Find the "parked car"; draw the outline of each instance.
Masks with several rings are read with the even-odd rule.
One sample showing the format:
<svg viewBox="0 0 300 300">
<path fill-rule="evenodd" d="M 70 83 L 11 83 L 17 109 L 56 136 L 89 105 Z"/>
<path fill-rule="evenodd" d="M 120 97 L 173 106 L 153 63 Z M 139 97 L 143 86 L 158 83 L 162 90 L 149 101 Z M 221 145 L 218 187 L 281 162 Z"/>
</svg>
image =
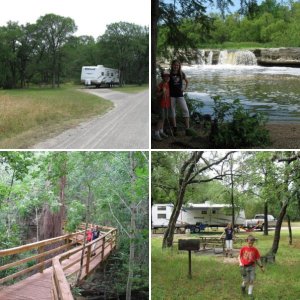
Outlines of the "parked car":
<svg viewBox="0 0 300 300">
<path fill-rule="evenodd" d="M 264 214 L 256 214 L 253 219 L 246 219 L 245 222 L 244 227 L 251 228 L 255 227 L 256 228 L 262 230 L 263 230 L 264 224 Z M 277 220 L 272 215 L 268 215 L 268 227 L 275 227 L 276 225 Z"/>
</svg>

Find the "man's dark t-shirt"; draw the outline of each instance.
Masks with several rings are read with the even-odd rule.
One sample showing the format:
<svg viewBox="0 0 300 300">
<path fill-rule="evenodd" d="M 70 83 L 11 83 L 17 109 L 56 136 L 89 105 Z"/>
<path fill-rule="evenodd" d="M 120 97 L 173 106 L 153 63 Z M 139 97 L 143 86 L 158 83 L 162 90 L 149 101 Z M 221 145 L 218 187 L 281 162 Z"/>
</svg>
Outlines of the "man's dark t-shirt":
<svg viewBox="0 0 300 300">
<path fill-rule="evenodd" d="M 92 232 L 93 236 L 93 240 L 97 239 L 99 237 L 100 233 L 100 231 L 99 230 L 95 230 Z"/>
<path fill-rule="evenodd" d="M 170 96 L 173 97 L 183 97 L 183 90 L 182 92 L 183 85 L 183 81 L 186 77 L 184 73 L 182 71 L 181 74 L 175 74 L 171 73 L 170 76 Z"/>
</svg>

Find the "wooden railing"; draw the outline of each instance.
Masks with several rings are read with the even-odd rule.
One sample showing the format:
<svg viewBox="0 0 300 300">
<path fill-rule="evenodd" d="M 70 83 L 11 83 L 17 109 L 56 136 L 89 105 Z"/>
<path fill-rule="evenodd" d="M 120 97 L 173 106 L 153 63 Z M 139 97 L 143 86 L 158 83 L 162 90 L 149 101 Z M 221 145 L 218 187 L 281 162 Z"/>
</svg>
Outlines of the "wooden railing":
<svg viewBox="0 0 300 300">
<path fill-rule="evenodd" d="M 79 271 L 79 267 L 71 270 L 71 267 L 79 263 L 81 259 L 81 255 L 76 256 L 76 259 L 71 260 L 70 263 L 62 265 L 63 262 L 71 256 L 81 251 L 84 251 L 84 257 L 82 274 L 80 280 L 84 278 L 92 272 L 91 264 L 95 258 L 98 264 L 106 258 L 116 246 L 116 239 L 117 229 L 111 227 L 99 226 L 101 233 L 98 239 L 88 242 L 83 249 L 84 235 L 84 230 L 81 230 L 74 233 L 21 246 L 9 249 L 0 250 L 0 257 L 15 255 L 24 253 L 32 250 L 36 250 L 37 254 L 35 254 L 20 260 L 0 266 L 0 272 L 10 268 L 19 266 L 28 262 L 35 261 L 34 265 L 23 269 L 0 279 L 0 284 L 15 279 L 32 271 L 37 271 L 42 273 L 45 268 L 53 266 L 52 279 L 52 299 L 69 300 L 73 299 L 70 287 L 70 285 L 66 279 Z M 45 246 L 50 248 L 55 245 L 54 249 L 45 250 Z M 85 229 L 85 225 L 80 225 L 80 229 Z M 96 252 L 94 256 L 90 256 L 92 252 Z M 61 253 L 63 250 L 68 252 Z M 51 258 L 47 257 L 51 254 Z M 91 228 L 91 223 L 88 228 Z M 77 245 L 77 247 L 71 248 Z"/>
<path fill-rule="evenodd" d="M 63 266 L 62 262 L 78 252 L 83 251 L 84 255 L 84 260 L 82 268 L 82 272 L 80 280 L 84 278 L 90 274 L 93 269 L 90 268 L 90 265 L 93 260 L 98 259 L 99 263 L 104 260 L 111 252 L 116 246 L 116 237 L 117 229 L 103 226 L 104 227 L 99 227 L 101 231 L 100 237 L 86 244 L 83 250 L 83 245 L 53 258 L 52 263 L 53 267 L 52 284 L 52 298 L 55 300 L 74 300 L 71 292 L 71 288 L 67 278 L 79 272 L 79 268 L 72 271 L 69 271 L 71 267 L 80 262 L 81 256 L 74 260 L 73 260 L 68 264 Z M 96 254 L 93 256 L 91 256 L 92 252 L 92 248 Z M 104 233 L 103 230 L 109 230 Z M 66 271 L 68 273 L 66 276 Z"/>
<path fill-rule="evenodd" d="M 8 281 L 19 277 L 27 273 L 37 269 L 42 273 L 46 265 L 52 265 L 52 258 L 47 258 L 48 255 L 52 255 L 55 253 L 70 249 L 74 245 L 80 243 L 80 238 L 85 231 L 79 231 L 75 233 L 70 234 L 33 243 L 13 248 L 2 250 L 0 250 L 0 257 L 1 257 L 19 254 L 32 250 L 36 250 L 38 254 L 33 255 L 17 261 L 0 266 L 0 271 L 4 271 L 4 270 L 24 264 L 31 261 L 37 261 L 33 266 L 26 268 L 22 270 L 0 279 L 0 284 L 4 283 Z M 45 247 L 53 245 L 58 243 L 63 241 L 63 245 L 60 245 L 56 248 L 45 251 Z"/>
</svg>

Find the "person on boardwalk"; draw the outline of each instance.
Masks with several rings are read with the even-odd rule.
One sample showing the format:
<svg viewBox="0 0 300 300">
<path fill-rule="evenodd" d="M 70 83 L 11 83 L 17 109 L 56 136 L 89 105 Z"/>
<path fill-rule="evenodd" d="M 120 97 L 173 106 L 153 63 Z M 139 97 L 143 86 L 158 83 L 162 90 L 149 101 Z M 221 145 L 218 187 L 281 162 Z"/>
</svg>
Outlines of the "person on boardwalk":
<svg viewBox="0 0 300 300">
<path fill-rule="evenodd" d="M 93 230 L 92 233 L 92 240 L 96 240 L 100 235 L 100 230 L 98 225 L 96 225 Z M 92 249 L 91 256 L 97 255 L 96 254 L 96 250 L 95 252 L 97 242 L 96 242 L 92 245 Z"/>
<path fill-rule="evenodd" d="M 232 256 L 233 258 L 233 246 L 234 234 L 234 230 L 231 223 L 228 223 L 227 227 L 224 230 L 224 231 L 221 236 L 220 239 L 225 235 L 225 239 L 226 247 L 225 254 L 227 258 L 229 254 L 231 258 Z"/>
<path fill-rule="evenodd" d="M 92 240 L 94 240 L 98 238 L 100 234 L 100 230 L 98 225 L 97 224 L 93 230 L 92 234 L 93 234 Z"/>
<path fill-rule="evenodd" d="M 161 141 L 163 137 L 164 138 L 167 138 L 168 136 L 164 131 L 164 123 L 165 119 L 167 119 L 169 115 L 171 103 L 170 100 L 170 91 L 169 87 L 170 73 L 168 70 L 164 70 L 161 75 L 162 76 L 162 80 L 158 86 L 157 91 L 157 96 L 159 100 L 159 119 L 157 123 L 154 135 L 154 140 Z"/>
<path fill-rule="evenodd" d="M 91 242 L 93 238 L 93 232 L 92 234 L 93 228 L 91 228 L 87 230 L 87 242 Z"/>
<path fill-rule="evenodd" d="M 253 291 L 255 275 L 255 265 L 258 264 L 258 265 L 264 273 L 264 268 L 260 259 L 260 254 L 258 250 L 258 249 L 253 246 L 255 239 L 252 235 L 247 236 L 247 241 L 248 245 L 244 246 L 240 249 L 240 253 L 238 258 L 242 277 L 243 281 L 241 287 L 242 293 L 246 295 L 246 286 L 248 283 L 248 294 L 251 299 L 254 299 L 253 295 Z"/>
<path fill-rule="evenodd" d="M 189 111 L 185 100 L 183 94 L 187 89 L 188 85 L 188 81 L 186 77 L 185 73 L 182 72 L 181 67 L 181 63 L 177 60 L 173 60 L 171 64 L 170 81 L 170 85 L 171 107 L 171 119 L 174 127 L 173 131 L 176 136 L 177 131 L 176 114 L 176 104 L 178 103 L 181 109 L 185 124 L 186 130 L 186 135 L 189 131 Z M 186 84 L 183 86 L 183 82 Z"/>
</svg>

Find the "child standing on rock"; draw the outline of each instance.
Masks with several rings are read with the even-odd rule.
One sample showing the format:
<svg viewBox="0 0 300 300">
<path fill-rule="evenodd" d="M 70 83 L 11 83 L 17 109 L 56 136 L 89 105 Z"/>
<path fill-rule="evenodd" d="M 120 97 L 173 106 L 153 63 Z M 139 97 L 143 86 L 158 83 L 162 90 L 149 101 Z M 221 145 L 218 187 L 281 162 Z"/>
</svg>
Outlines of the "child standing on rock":
<svg viewBox="0 0 300 300">
<path fill-rule="evenodd" d="M 255 275 L 255 265 L 258 264 L 258 265 L 264 273 L 264 268 L 260 259 L 260 254 L 258 250 L 258 249 L 253 246 L 255 239 L 252 235 L 247 236 L 247 241 L 248 245 L 244 246 L 240 249 L 240 253 L 238 258 L 241 271 L 241 273 L 243 280 L 241 287 L 242 293 L 246 295 L 246 286 L 248 283 L 248 294 L 250 298 L 250 299 L 254 299 L 253 294 L 253 290 Z"/>
<path fill-rule="evenodd" d="M 164 138 L 167 138 L 168 136 L 164 131 L 164 122 L 168 117 L 171 104 L 170 97 L 170 89 L 169 87 L 170 73 L 167 69 L 162 72 L 162 81 L 158 86 L 157 92 L 157 96 L 159 100 L 159 119 L 157 123 L 154 135 L 154 140 L 160 141 Z"/>
</svg>

